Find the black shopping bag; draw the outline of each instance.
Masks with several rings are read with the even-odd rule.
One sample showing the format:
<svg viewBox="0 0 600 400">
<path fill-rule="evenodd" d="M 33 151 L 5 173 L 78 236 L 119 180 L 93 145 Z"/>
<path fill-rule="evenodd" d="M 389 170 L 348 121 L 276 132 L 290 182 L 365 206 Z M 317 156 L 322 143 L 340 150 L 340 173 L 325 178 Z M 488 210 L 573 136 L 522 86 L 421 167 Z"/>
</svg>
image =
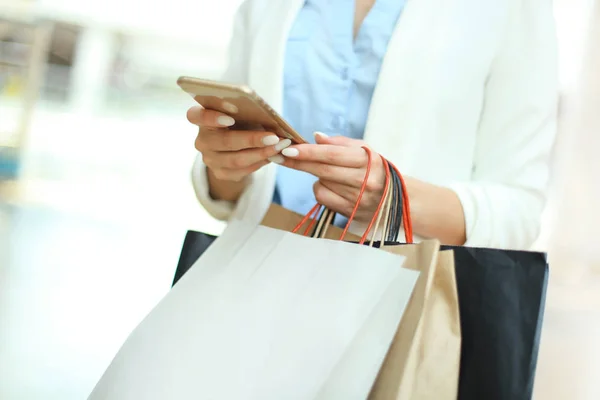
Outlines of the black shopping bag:
<svg viewBox="0 0 600 400">
<path fill-rule="evenodd" d="M 461 363 L 458 399 L 463 400 L 527 400 L 532 398 L 548 278 L 548 266 L 545 254 L 533 252 L 451 246 L 443 246 L 454 251 L 462 335 Z"/>
<path fill-rule="evenodd" d="M 205 251 L 214 241 L 217 237 L 209 234 L 193 231 L 188 231 L 185 237 L 172 284 L 172 286 L 176 284 L 179 279 L 186 273 Z"/>
</svg>

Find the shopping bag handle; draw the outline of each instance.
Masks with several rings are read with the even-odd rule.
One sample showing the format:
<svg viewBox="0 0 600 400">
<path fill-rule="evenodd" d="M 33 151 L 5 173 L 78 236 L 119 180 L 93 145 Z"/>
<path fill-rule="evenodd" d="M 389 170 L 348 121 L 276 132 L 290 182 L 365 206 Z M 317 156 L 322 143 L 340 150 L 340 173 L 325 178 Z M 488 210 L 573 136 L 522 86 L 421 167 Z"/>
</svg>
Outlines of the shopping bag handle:
<svg viewBox="0 0 600 400">
<path fill-rule="evenodd" d="M 386 175 L 385 187 L 379 204 L 368 226 L 359 243 L 364 244 L 373 226 L 379 219 L 379 215 L 382 211 L 386 202 L 388 193 L 391 173 L 390 168 L 393 168 L 400 181 L 402 194 L 402 212 L 405 222 L 404 227 L 406 243 L 413 243 L 412 220 L 410 216 L 410 206 L 405 182 L 403 176 L 395 165 L 380 155 L 380 156 L 385 167 Z M 371 150 L 367 147 L 363 146 L 368 156 L 369 167 L 367 169 L 361 190 L 364 192 L 368 179 L 370 171 L 370 165 L 372 158 Z M 360 203 L 362 196 L 362 191 L 359 196 L 351 217 L 348 222 L 340 239 L 343 240 L 348 230 Z M 371 245 L 374 243 L 372 239 Z"/>
<path fill-rule="evenodd" d="M 400 180 L 402 195 L 402 213 L 404 217 L 404 227 L 406 243 L 413 243 L 412 222 L 410 214 L 410 206 L 407 192 L 405 182 L 397 167 L 382 156 L 380 156 L 384 164 L 386 172 L 386 180 L 383 194 L 379 204 L 364 234 L 361 238 L 360 244 L 364 244 L 384 205 L 389 187 L 390 174 L 391 174 L 390 168 L 393 168 Z M 343 240 L 346 235 L 359 207 L 367 185 L 370 174 L 372 162 L 372 150 L 366 146 L 361 146 L 367 152 L 367 166 L 364 179 L 359 192 L 355 205 L 342 234 L 339 240 Z M 294 229 L 292 232 L 297 233 L 300 229 L 308 220 L 312 218 L 311 222 L 305 230 L 303 235 L 307 235 L 315 224 L 323 206 L 317 203 L 304 217 Z"/>
<path fill-rule="evenodd" d="M 360 240 L 359 244 L 364 244 L 368 236 L 372 229 L 374 224 L 379 221 L 382 210 L 387 198 L 389 189 L 390 177 L 391 173 L 387 162 L 385 158 L 380 155 L 386 174 L 385 185 L 383 193 L 377 208 L 368 226 Z M 350 224 L 354 218 L 351 220 L 349 220 L 342 234 L 341 240 L 343 240 L 349 229 Z M 367 152 L 368 156 L 369 163 L 371 163 L 372 155 L 371 150 L 365 146 L 363 148 Z M 354 214 L 357 210 L 360 202 L 360 196 L 359 199 L 355 205 Z M 363 185 L 365 187 L 368 180 L 368 176 L 367 174 L 364 180 Z M 376 228 L 377 231 L 377 225 Z"/>
<path fill-rule="evenodd" d="M 388 162 L 382 156 L 382 159 L 386 173 L 386 179 L 385 186 L 381 201 L 375 216 L 376 216 L 376 221 L 373 229 L 375 233 L 370 241 L 369 246 L 372 247 L 374 243 L 376 234 L 379 230 L 380 225 L 383 219 L 383 224 L 381 230 L 381 243 L 385 243 L 386 237 L 389 233 L 388 231 L 390 227 L 388 224 L 392 205 L 392 200 L 394 195 L 393 184 L 391 181 L 391 168 Z"/>
<path fill-rule="evenodd" d="M 347 233 L 351 224 L 354 219 L 367 186 L 369 176 L 372 164 L 372 152 L 367 146 L 361 146 L 367 153 L 367 165 L 364 179 L 360 189 L 358 197 L 344 230 L 339 240 L 343 240 Z M 318 216 L 323 206 L 317 203 L 305 216 L 294 229 L 292 232 L 295 233 L 311 218 L 313 219 L 306 229 L 303 235 L 308 235 L 308 233 L 316 222 Z M 362 237 L 360 244 L 365 243 Z M 366 234 L 368 235 L 370 229 L 367 229 Z M 374 216 L 376 218 L 377 214 L 377 210 Z M 371 223 L 369 227 L 371 227 Z"/>
<path fill-rule="evenodd" d="M 388 161 L 389 165 L 393 168 L 400 181 L 402 194 L 402 213 L 404 218 L 404 222 L 405 238 L 406 243 L 413 243 L 412 219 L 410 209 L 410 203 L 405 181 L 403 176 L 400 172 L 398 168 L 392 163 Z"/>
</svg>

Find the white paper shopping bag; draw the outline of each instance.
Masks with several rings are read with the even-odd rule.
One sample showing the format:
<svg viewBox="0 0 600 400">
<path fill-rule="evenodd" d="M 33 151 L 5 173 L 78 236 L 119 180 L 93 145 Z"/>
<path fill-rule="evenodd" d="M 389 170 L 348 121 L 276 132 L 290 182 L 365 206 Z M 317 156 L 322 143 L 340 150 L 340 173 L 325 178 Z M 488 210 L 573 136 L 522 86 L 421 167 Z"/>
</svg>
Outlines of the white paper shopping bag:
<svg viewBox="0 0 600 400">
<path fill-rule="evenodd" d="M 159 303 L 129 336 L 92 392 L 89 399 L 124 399 L 135 398 L 138 393 L 143 397 L 146 389 L 154 391 L 148 399 L 170 398 L 180 390 L 188 389 L 177 384 L 180 380 L 191 382 L 202 372 L 200 363 L 194 368 L 186 370 L 188 351 L 192 343 L 206 343 L 200 340 L 202 335 L 212 332 L 202 327 L 219 326 L 214 320 L 218 321 L 228 314 L 218 312 L 233 294 L 237 295 L 236 286 L 238 282 L 225 275 L 231 272 L 227 268 L 243 246 L 253 244 L 251 237 L 256 227 L 249 225 L 239 225 L 225 230 L 222 234 L 168 294 Z M 172 367 L 173 374 L 159 372 L 158 363 Z M 148 380 L 156 379 L 160 379 L 160 385 L 146 384 Z M 271 241 L 267 241 L 259 249 L 268 251 Z M 242 265 L 238 263 L 238 267 L 252 267 L 250 260 Z M 202 351 L 199 345 L 197 350 Z"/>
<path fill-rule="evenodd" d="M 340 360 L 350 351 L 362 355 L 356 358 L 358 365 L 347 376 L 368 375 L 384 361 L 380 351 L 374 351 L 373 341 L 355 340 L 360 335 L 379 338 L 379 349 L 389 345 L 418 276 L 417 272 L 402 268 L 403 257 L 358 245 L 304 237 L 235 220 L 173 289 L 131 334 L 92 393 L 90 399 L 252 399 L 315 399 Z M 364 327 L 377 314 L 383 322 Z M 360 390 L 368 392 L 372 382 L 365 381 Z"/>
<path fill-rule="evenodd" d="M 327 268 L 320 268 L 311 285 L 297 301 L 293 311 L 286 314 L 285 331 L 275 336 L 281 343 L 281 348 L 270 361 L 271 370 L 264 369 L 262 376 L 269 377 L 257 393 L 255 399 L 277 399 L 277 395 L 292 399 L 366 399 L 381 366 L 412 292 L 418 274 L 406 274 L 407 269 L 401 268 L 403 258 L 378 271 L 388 260 L 378 259 L 376 250 L 366 247 L 335 241 L 325 240 L 320 250 L 327 253 L 331 262 Z M 354 263 L 334 262 L 343 258 L 349 248 L 357 251 L 353 255 Z M 298 255 L 296 259 L 301 260 L 301 248 L 297 248 Z M 381 274 L 389 274 L 387 279 L 381 279 Z M 311 244 L 315 240 L 302 238 Z M 304 382 L 299 381 L 297 377 L 304 377 Z M 288 343 L 298 343 L 294 347 Z"/>
<path fill-rule="evenodd" d="M 376 307 L 355 337 L 349 349 L 340 360 L 321 388 L 319 394 L 314 398 L 321 400 L 359 400 L 367 399 L 385 359 L 394 337 L 390 332 L 396 332 L 416 283 L 407 280 L 402 276 L 398 276 L 392 283 Z"/>
</svg>

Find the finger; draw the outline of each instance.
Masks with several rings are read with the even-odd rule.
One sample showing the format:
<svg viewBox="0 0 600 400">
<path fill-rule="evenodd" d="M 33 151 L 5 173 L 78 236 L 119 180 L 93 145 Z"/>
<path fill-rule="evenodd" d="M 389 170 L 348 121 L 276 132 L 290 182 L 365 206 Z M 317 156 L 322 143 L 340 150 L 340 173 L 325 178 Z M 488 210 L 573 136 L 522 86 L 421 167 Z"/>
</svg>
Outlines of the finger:
<svg viewBox="0 0 600 400">
<path fill-rule="evenodd" d="M 325 187 L 321 182 L 317 181 L 313 186 L 314 195 L 318 203 L 323 205 L 335 212 L 348 217 L 351 213 L 353 209 L 355 203 L 347 200 L 338 194 Z"/>
<path fill-rule="evenodd" d="M 194 106 L 188 110 L 187 115 L 188 121 L 195 125 L 207 127 L 221 127 L 221 128 L 233 126 L 235 124 L 235 120 L 232 117 L 214 110 L 209 110 L 199 106 Z"/>
<path fill-rule="evenodd" d="M 217 97 L 211 96 L 198 96 L 192 94 L 193 98 L 206 109 L 218 110 L 228 114 L 229 115 L 238 114 L 239 110 L 237 106 L 229 102 Z"/>
<path fill-rule="evenodd" d="M 357 188 L 361 187 L 363 183 L 365 174 L 365 169 L 361 168 L 350 168 L 321 163 L 291 159 L 284 157 L 282 165 L 292 169 L 306 172 L 319 178 L 319 179 L 338 183 Z"/>
<path fill-rule="evenodd" d="M 314 132 L 315 142 L 318 144 L 325 144 L 341 146 L 346 147 L 361 147 L 366 145 L 364 141 L 355 139 L 348 138 L 343 136 L 335 136 L 331 137 L 321 132 Z"/>
<path fill-rule="evenodd" d="M 254 164 L 247 167 L 238 169 L 220 168 L 216 169 L 212 169 L 213 173 L 217 179 L 233 181 L 237 182 L 241 181 L 251 174 L 255 172 L 261 168 L 270 163 L 265 160 Z"/>
<path fill-rule="evenodd" d="M 334 145 L 299 144 L 288 148 L 282 154 L 287 157 L 296 160 L 324 163 L 343 167 L 354 168 L 360 168 L 366 166 L 368 161 L 368 157 L 366 151 L 359 147 L 349 147 Z"/>
<path fill-rule="evenodd" d="M 321 185 L 322 185 L 331 191 L 337 194 L 353 204 L 355 204 L 358 198 L 361 189 L 329 181 L 320 181 Z M 366 191 L 361 198 L 360 209 L 361 211 L 365 210 L 370 213 L 373 213 L 377 209 L 383 193 Z"/>
<path fill-rule="evenodd" d="M 357 200 L 360 188 L 355 187 L 346 185 L 331 181 L 323 180 L 319 180 L 320 184 L 335 193 L 347 200 L 351 202 L 355 202 Z"/>
<path fill-rule="evenodd" d="M 259 131 L 213 130 L 215 129 L 201 129 L 198 137 L 201 147 L 205 146 L 207 148 L 214 151 L 235 151 L 252 148 L 260 148 L 272 146 L 276 146 L 280 151 L 292 144 L 289 139 L 282 140 L 277 136 L 271 132 Z"/>
<path fill-rule="evenodd" d="M 220 152 L 212 153 L 209 158 L 214 157 L 215 161 L 213 162 L 223 168 L 232 169 L 242 169 L 262 161 L 265 161 L 269 158 L 279 154 L 280 150 L 274 146 L 270 146 L 268 147 L 253 149 L 249 149 L 231 152 Z"/>
</svg>

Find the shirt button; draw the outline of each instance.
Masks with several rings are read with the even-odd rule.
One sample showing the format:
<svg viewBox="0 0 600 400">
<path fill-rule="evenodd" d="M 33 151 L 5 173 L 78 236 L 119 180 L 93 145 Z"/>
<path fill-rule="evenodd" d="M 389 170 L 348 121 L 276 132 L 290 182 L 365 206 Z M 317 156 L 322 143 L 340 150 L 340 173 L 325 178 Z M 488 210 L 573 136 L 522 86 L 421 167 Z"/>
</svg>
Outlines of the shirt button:
<svg viewBox="0 0 600 400">
<path fill-rule="evenodd" d="M 349 72 L 348 68 L 347 67 L 342 69 L 341 76 L 344 81 L 348 80 Z"/>
<path fill-rule="evenodd" d="M 345 121 L 345 119 L 341 116 L 337 116 L 332 119 L 332 126 L 336 133 L 340 134 L 344 127 Z"/>
</svg>

